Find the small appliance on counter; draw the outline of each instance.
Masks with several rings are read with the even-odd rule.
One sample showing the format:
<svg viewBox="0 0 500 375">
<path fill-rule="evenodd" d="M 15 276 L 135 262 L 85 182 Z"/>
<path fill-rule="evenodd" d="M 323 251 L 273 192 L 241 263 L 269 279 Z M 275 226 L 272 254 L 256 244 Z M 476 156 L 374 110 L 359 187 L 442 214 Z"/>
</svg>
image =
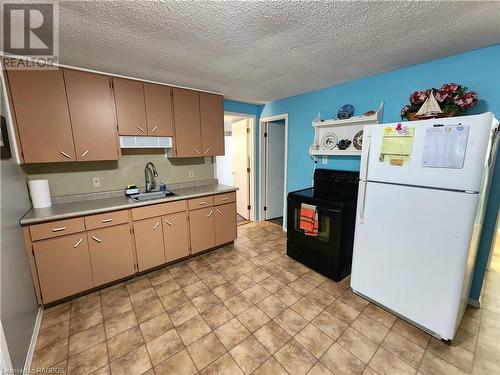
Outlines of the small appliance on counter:
<svg viewBox="0 0 500 375">
<path fill-rule="evenodd" d="M 314 175 L 314 187 L 289 193 L 288 197 L 287 238 L 287 255 L 322 274 L 336 281 L 340 281 L 350 274 L 351 268 L 355 224 L 356 202 L 358 189 L 359 173 L 324 169 L 316 169 Z"/>
</svg>

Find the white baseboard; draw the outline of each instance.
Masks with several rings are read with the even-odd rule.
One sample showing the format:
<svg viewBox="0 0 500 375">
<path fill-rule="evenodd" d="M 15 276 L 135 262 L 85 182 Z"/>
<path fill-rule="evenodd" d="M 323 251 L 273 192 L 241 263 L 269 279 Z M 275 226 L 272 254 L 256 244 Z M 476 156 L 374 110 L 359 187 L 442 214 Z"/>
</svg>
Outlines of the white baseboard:
<svg viewBox="0 0 500 375">
<path fill-rule="evenodd" d="M 24 370 L 23 372 L 24 374 L 28 374 L 30 370 L 31 366 L 36 345 L 36 343 L 42 320 L 43 314 L 43 309 L 44 308 L 40 307 L 39 308 L 33 331 L 24 366 Z"/>
</svg>

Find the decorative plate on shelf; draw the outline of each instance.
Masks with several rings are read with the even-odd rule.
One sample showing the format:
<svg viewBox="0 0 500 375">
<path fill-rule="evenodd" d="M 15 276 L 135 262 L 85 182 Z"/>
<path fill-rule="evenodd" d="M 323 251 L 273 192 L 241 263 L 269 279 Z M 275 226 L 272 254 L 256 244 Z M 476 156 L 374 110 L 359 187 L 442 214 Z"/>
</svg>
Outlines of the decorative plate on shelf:
<svg viewBox="0 0 500 375">
<path fill-rule="evenodd" d="M 361 150 L 362 148 L 363 130 L 357 132 L 353 138 L 353 145 L 356 150 Z"/>
<path fill-rule="evenodd" d="M 338 138 L 336 134 L 332 132 L 331 133 L 327 133 L 323 135 L 320 141 L 320 146 L 322 150 L 332 150 L 336 147 L 338 142 Z"/>
</svg>

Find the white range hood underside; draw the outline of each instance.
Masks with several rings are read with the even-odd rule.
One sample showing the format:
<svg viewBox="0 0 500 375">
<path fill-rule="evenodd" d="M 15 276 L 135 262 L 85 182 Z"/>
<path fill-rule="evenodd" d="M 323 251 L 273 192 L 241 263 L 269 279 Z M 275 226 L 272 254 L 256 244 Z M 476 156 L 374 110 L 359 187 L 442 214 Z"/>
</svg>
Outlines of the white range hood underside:
<svg viewBox="0 0 500 375">
<path fill-rule="evenodd" d="M 140 136 L 120 136 L 120 147 L 123 148 L 172 148 L 172 137 L 162 137 Z"/>
</svg>

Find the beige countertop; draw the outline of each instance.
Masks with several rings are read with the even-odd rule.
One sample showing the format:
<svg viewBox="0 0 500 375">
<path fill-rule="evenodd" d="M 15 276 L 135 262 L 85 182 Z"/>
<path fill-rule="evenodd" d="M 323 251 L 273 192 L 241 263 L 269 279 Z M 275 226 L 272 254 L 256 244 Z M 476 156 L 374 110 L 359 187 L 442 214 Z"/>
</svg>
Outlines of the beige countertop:
<svg viewBox="0 0 500 375">
<path fill-rule="evenodd" d="M 39 209 L 32 209 L 23 216 L 20 221 L 20 225 L 30 225 L 50 221 L 77 217 L 113 211 L 133 208 L 143 206 L 168 202 L 205 196 L 235 191 L 239 189 L 234 187 L 220 184 L 214 184 L 171 190 L 175 195 L 164 198 L 147 201 L 137 202 L 125 196 L 88 200 L 77 201 L 68 203 L 53 204 L 51 207 Z"/>
</svg>

